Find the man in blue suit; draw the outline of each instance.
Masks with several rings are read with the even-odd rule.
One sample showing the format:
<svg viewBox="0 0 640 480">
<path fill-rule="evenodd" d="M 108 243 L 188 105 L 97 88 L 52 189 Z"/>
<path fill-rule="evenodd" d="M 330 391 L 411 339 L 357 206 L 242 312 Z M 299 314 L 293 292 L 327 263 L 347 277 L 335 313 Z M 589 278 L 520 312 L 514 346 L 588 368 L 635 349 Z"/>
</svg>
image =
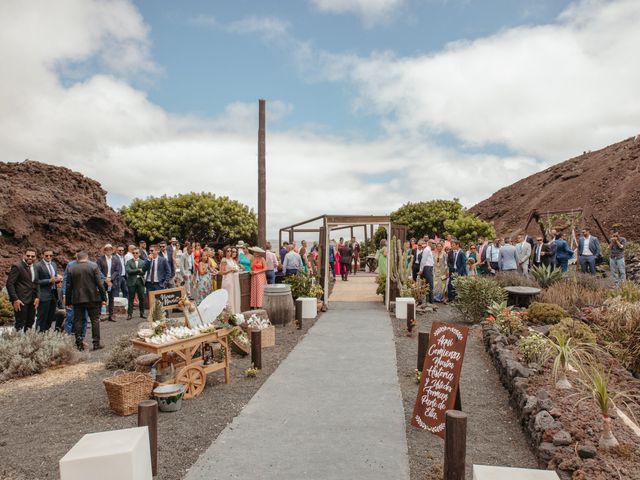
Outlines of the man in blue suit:
<svg viewBox="0 0 640 480">
<path fill-rule="evenodd" d="M 173 287 L 173 279 L 175 275 L 174 253 L 174 249 L 171 243 L 169 246 L 165 241 L 160 241 L 159 246 L 158 257 L 163 257 L 167 262 L 167 264 L 170 270 L 170 278 L 168 284 L 169 288 Z M 175 241 L 175 237 L 172 238 L 172 242 Z"/>
<path fill-rule="evenodd" d="M 96 262 L 98 266 L 100 274 L 104 277 L 104 287 L 108 294 L 108 321 L 115 322 L 113 314 L 114 310 L 114 297 L 118 295 L 121 275 L 125 273 L 121 271 L 121 263 L 113 253 L 114 250 L 112 244 L 106 244 L 103 248 L 104 255 L 100 256 Z"/>
<path fill-rule="evenodd" d="M 465 276 L 467 275 L 467 258 L 465 252 L 460 247 L 460 243 L 457 239 L 452 242 L 452 249 L 449 254 L 448 260 L 449 268 L 448 293 L 448 301 L 453 301 L 455 298 L 455 289 L 452 281 L 454 275 Z"/>
<path fill-rule="evenodd" d="M 45 331 L 49 330 L 53 321 L 57 307 L 58 297 L 57 285 L 63 279 L 57 272 L 57 265 L 53 260 L 53 252 L 50 248 L 43 251 L 43 257 L 41 261 L 35 264 L 36 281 L 40 286 L 40 301 L 37 311 L 37 322 L 36 326 L 39 331 Z M 62 320 L 56 326 L 56 331 L 61 331 L 62 327 Z"/>
<path fill-rule="evenodd" d="M 568 271 L 568 264 L 569 260 L 573 257 L 574 253 L 567 242 L 564 238 L 564 234 L 561 232 L 557 234 L 556 243 L 556 263 L 563 273 Z"/>
<path fill-rule="evenodd" d="M 596 272 L 595 266 L 597 257 L 600 255 L 600 243 L 596 237 L 592 236 L 589 228 L 583 228 L 581 237 L 579 238 L 578 245 L 578 258 L 582 273 L 589 273 L 595 276 Z"/>
<path fill-rule="evenodd" d="M 144 270 L 146 274 L 146 292 L 159 290 L 167 288 L 171 277 L 171 269 L 165 257 L 158 255 L 158 245 L 152 245 L 149 247 L 148 258 L 144 266 Z"/>
</svg>

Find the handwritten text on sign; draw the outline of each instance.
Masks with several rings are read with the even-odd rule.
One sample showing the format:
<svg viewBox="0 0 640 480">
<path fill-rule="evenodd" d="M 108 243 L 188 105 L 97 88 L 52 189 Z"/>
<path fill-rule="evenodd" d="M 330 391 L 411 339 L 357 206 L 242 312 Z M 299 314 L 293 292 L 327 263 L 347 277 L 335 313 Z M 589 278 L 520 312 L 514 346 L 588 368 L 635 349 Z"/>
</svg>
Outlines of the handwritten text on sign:
<svg viewBox="0 0 640 480">
<path fill-rule="evenodd" d="M 423 367 L 421 382 L 418 391 L 412 419 L 412 425 L 418 428 L 424 429 L 444 438 L 445 420 L 446 411 L 454 408 L 468 332 L 466 327 L 434 322 L 432 326 L 427 353 Z"/>
<path fill-rule="evenodd" d="M 181 287 L 176 287 L 178 288 L 159 290 L 150 292 L 151 300 L 151 305 L 154 306 L 156 300 L 159 300 L 162 306 L 163 310 L 178 308 L 181 297 L 185 296 L 185 290 Z"/>
</svg>

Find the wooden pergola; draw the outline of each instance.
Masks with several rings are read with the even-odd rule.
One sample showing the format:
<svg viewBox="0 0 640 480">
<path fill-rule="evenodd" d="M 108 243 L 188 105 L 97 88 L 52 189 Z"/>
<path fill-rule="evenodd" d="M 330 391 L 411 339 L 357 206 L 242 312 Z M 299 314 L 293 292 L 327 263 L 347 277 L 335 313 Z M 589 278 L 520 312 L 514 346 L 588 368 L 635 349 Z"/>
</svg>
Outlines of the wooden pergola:
<svg viewBox="0 0 640 480">
<path fill-rule="evenodd" d="M 284 227 L 279 230 L 279 248 L 283 244 L 283 234 L 288 234 L 287 241 L 293 243 L 296 233 L 317 233 L 319 241 L 321 283 L 324 291 L 323 300 L 328 306 L 329 300 L 329 274 L 329 243 L 332 232 L 347 229 L 351 230 L 349 238 L 354 237 L 354 229 L 363 228 L 365 242 L 370 238 L 374 238 L 374 225 L 386 227 L 389 239 L 394 235 L 404 241 L 406 236 L 406 227 L 392 225 L 390 217 L 381 215 L 333 215 L 325 214 Z M 390 278 L 387 274 L 386 296 L 385 294 L 387 309 L 390 301 Z"/>
</svg>

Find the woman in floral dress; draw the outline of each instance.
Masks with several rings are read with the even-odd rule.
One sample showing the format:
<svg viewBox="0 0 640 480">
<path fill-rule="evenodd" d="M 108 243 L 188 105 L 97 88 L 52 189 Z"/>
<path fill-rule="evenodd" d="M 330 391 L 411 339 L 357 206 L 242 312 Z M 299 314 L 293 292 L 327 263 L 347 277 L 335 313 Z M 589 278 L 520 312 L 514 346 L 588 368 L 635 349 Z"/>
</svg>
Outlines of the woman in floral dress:
<svg viewBox="0 0 640 480">
<path fill-rule="evenodd" d="M 192 289 L 195 305 L 199 305 L 205 297 L 209 295 L 212 291 L 212 280 L 211 273 L 209 270 L 208 262 L 204 261 L 199 262 L 199 263 L 195 273 L 192 279 Z"/>
</svg>

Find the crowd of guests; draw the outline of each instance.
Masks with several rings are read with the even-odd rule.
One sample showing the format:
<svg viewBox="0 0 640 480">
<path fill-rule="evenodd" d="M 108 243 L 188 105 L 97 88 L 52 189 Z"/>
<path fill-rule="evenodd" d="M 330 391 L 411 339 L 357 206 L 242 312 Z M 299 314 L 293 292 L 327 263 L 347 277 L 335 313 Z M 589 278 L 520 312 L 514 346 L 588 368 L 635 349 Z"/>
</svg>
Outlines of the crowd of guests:
<svg viewBox="0 0 640 480">
<path fill-rule="evenodd" d="M 563 232 L 552 229 L 546 234 L 534 237 L 524 233 L 512 238 L 508 237 L 492 239 L 478 238 L 477 242 L 464 245 L 450 235 L 445 238 L 423 236 L 421 239 L 412 238 L 404 244 L 410 260 L 413 279 L 422 278 L 429 284 L 428 302 L 446 302 L 455 299 L 455 291 L 452 281 L 453 275 L 495 275 L 498 271 L 517 272 L 528 277 L 530 268 L 534 266 L 545 266 L 567 272 L 570 263 L 575 262 L 583 273 L 596 274 L 596 261 L 601 254 L 600 240 L 592 235 L 589 228 L 583 228 L 574 251 L 568 243 Z M 610 250 L 610 274 L 616 284 L 626 280 L 624 253 L 626 241 L 618 232 L 613 232 L 609 246 Z M 383 240 L 376 256 L 378 260 L 378 273 L 387 275 L 387 251 L 386 240 Z"/>
</svg>

